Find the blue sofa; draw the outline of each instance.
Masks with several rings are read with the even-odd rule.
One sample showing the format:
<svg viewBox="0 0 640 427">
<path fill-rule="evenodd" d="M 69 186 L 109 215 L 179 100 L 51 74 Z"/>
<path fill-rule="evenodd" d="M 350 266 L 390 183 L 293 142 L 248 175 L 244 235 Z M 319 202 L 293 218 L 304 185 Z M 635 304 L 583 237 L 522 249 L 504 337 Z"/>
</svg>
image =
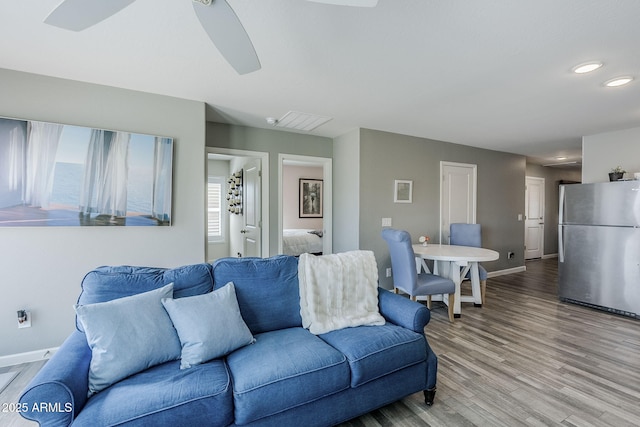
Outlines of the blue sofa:
<svg viewBox="0 0 640 427">
<path fill-rule="evenodd" d="M 317 336 L 302 327 L 298 286 L 297 257 L 277 256 L 269 258 L 225 258 L 213 264 L 198 264 L 169 269 L 142 267 L 100 267 L 85 276 L 78 302 L 79 306 L 120 299 L 160 288 L 173 282 L 173 299 L 203 295 L 233 282 L 240 312 L 255 341 L 219 358 L 180 370 L 180 359 L 165 362 L 131 375 L 100 391 L 89 396 L 88 374 L 92 353 L 82 326 L 76 320 L 76 329 L 24 390 L 19 402 L 25 418 L 38 421 L 42 426 L 171 426 L 190 425 L 217 426 L 240 425 L 263 426 L 330 426 L 356 417 L 420 391 L 424 391 L 426 405 L 432 405 L 435 393 L 437 360 L 422 331 L 431 318 L 427 307 L 379 288 L 379 309 L 387 323 L 382 326 L 362 326 L 338 330 Z M 225 324 L 215 324 L 211 328 L 226 328 Z"/>
</svg>

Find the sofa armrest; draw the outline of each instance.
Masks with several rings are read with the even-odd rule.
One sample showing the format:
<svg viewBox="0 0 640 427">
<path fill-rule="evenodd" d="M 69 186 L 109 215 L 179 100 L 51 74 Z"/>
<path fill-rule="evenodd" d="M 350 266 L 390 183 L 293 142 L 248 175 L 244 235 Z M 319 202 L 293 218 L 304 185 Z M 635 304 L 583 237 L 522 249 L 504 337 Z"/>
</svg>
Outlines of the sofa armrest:
<svg viewBox="0 0 640 427">
<path fill-rule="evenodd" d="M 87 343 L 84 333 L 74 331 L 65 341 L 54 355 L 42 368 L 24 390 L 19 400 L 22 416 L 27 419 L 36 421 L 42 426 L 67 426 L 71 424 L 75 417 L 85 405 L 88 393 L 88 375 L 91 358 L 91 351 Z"/>
<path fill-rule="evenodd" d="M 379 309 L 381 314 L 386 320 L 399 326 L 401 326 L 422 334 L 424 333 L 424 328 L 430 320 L 430 311 L 423 305 L 406 298 L 400 295 L 395 294 L 383 288 L 378 288 Z"/>
</svg>

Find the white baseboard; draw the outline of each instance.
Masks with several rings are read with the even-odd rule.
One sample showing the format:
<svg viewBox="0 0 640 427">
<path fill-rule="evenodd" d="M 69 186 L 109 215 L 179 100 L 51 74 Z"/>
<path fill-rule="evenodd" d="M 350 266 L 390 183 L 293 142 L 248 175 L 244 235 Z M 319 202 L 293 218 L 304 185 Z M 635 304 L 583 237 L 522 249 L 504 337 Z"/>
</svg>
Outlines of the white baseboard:
<svg viewBox="0 0 640 427">
<path fill-rule="evenodd" d="M 555 254 L 547 254 L 542 256 L 542 260 L 543 259 L 557 258 L 558 257 L 558 253 L 553 253 Z"/>
<path fill-rule="evenodd" d="M 488 278 L 493 277 L 510 274 L 527 271 L 526 270 L 526 266 L 518 266 L 520 267 L 516 267 L 507 269 L 488 272 L 487 271 L 487 276 Z"/>
<path fill-rule="evenodd" d="M 12 366 L 24 363 L 28 363 L 43 360 L 48 359 L 57 351 L 59 347 L 52 347 L 54 348 L 49 348 L 11 355 L 4 356 L 0 356 L 0 367 Z"/>
</svg>

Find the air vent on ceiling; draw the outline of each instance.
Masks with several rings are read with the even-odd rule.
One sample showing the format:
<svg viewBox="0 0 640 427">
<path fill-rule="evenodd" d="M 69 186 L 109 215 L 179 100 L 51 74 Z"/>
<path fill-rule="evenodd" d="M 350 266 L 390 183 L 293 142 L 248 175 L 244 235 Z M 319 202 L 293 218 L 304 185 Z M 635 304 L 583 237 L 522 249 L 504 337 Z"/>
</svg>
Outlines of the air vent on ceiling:
<svg viewBox="0 0 640 427">
<path fill-rule="evenodd" d="M 290 111 L 276 122 L 275 126 L 278 127 L 299 130 L 308 132 L 331 120 L 331 118 L 312 114 L 293 111 Z"/>
</svg>

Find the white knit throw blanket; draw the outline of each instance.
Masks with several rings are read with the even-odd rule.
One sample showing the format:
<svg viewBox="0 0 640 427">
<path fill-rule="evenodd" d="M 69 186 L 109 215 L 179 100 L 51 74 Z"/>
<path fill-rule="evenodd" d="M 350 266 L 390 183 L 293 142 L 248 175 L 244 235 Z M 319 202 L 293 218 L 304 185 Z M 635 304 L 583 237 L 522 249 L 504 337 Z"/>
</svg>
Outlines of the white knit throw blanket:
<svg viewBox="0 0 640 427">
<path fill-rule="evenodd" d="M 364 325 L 383 325 L 386 320 L 379 314 L 378 303 L 378 270 L 373 251 L 353 251 L 343 253 L 320 256 L 302 254 L 299 258 L 298 271 L 300 290 L 300 301 L 303 326 L 316 335 L 343 328 Z"/>
</svg>

